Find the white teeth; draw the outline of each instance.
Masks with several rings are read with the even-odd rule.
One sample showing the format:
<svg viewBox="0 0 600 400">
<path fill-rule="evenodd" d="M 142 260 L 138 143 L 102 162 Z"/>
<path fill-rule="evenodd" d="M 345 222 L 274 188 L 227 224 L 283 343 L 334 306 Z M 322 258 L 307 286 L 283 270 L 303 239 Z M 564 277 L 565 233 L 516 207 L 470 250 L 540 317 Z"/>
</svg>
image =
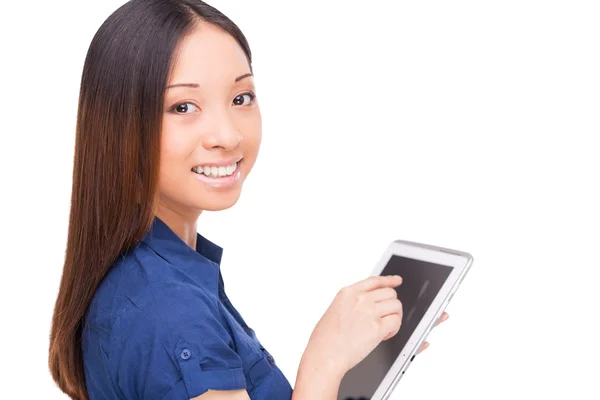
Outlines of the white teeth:
<svg viewBox="0 0 600 400">
<path fill-rule="evenodd" d="M 198 166 L 193 168 L 193 171 L 199 174 L 202 174 L 211 177 L 215 178 L 229 176 L 233 174 L 237 169 L 237 163 L 233 163 L 232 165 L 226 166 L 218 166 L 220 167 L 212 166 L 213 167 L 205 166 Z"/>
</svg>

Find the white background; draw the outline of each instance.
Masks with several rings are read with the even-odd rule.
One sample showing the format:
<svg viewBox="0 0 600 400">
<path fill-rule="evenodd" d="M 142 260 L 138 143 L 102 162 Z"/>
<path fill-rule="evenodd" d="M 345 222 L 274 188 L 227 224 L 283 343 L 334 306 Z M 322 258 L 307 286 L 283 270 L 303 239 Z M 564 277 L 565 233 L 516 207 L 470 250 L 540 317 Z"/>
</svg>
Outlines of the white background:
<svg viewBox="0 0 600 400">
<path fill-rule="evenodd" d="M 600 14 L 598 1 L 367 1 L 249 1 L 215 0 L 210 2 L 235 21 L 247 35 L 254 54 L 257 88 L 263 115 L 263 148 L 238 204 L 230 210 L 202 215 L 198 230 L 225 248 L 222 269 L 229 297 L 272 354 L 293 386 L 299 361 L 311 331 L 339 289 L 366 277 L 390 241 L 401 238 L 467 251 L 475 256 L 473 268 L 449 307 L 450 319 L 430 335 L 431 347 L 415 360 L 391 399 L 535 399 L 552 398 L 599 399 L 600 352 L 598 314 L 599 244 Z M 71 183 L 76 109 L 80 75 L 88 45 L 99 26 L 123 1 L 77 1 L 10 2 L 0 10 L 2 87 L 1 106 L 2 140 L 0 148 L 2 205 L 1 352 L 1 398 L 65 399 L 55 387 L 47 368 L 48 332 L 65 250 Z"/>
</svg>

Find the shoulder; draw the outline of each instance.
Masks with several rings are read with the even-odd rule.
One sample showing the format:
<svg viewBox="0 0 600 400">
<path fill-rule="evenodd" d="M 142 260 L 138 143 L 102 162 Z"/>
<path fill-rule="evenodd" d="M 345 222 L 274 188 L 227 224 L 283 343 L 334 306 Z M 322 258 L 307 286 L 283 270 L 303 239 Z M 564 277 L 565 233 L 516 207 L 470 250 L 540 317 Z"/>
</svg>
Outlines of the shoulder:
<svg viewBox="0 0 600 400">
<path fill-rule="evenodd" d="M 176 302 L 186 302 L 192 296 L 198 301 L 209 303 L 213 302 L 207 290 L 198 281 L 191 278 L 187 275 L 177 266 L 171 264 L 141 241 L 137 246 L 116 260 L 106 276 L 97 288 L 89 308 L 88 317 L 91 323 L 97 323 L 109 328 L 121 314 L 132 309 L 140 309 L 151 312 L 150 307 L 156 307 L 160 309 L 165 302 L 172 304 Z"/>
<path fill-rule="evenodd" d="M 179 332 L 188 326 L 193 327 L 198 324 L 203 325 L 210 322 L 222 324 L 221 314 L 215 297 L 209 294 L 204 288 L 188 282 L 172 279 L 162 281 L 152 282 L 145 286 L 143 290 L 134 297 L 125 296 L 124 302 L 114 317 L 114 324 L 115 334 L 125 334 L 129 331 L 127 327 L 133 325 L 137 327 L 143 326 L 148 331 L 162 332 L 166 334 Z"/>
<path fill-rule="evenodd" d="M 97 290 L 87 315 L 83 339 L 84 356 L 91 384 L 100 378 L 110 380 L 103 383 L 103 387 L 109 386 L 117 391 L 118 397 L 131 398 L 144 398 L 147 393 L 180 393 L 187 399 L 198 395 L 207 390 L 209 384 L 231 389 L 245 387 L 242 370 L 242 362 L 236 351 L 236 346 L 216 296 L 209 288 L 216 276 L 208 264 L 193 264 L 192 268 L 173 265 L 142 243 L 116 262 Z"/>
<path fill-rule="evenodd" d="M 185 327 L 200 321 L 204 324 L 222 324 L 224 320 L 217 299 L 199 279 L 194 279 L 183 272 L 178 266 L 172 265 L 142 243 L 140 245 L 116 261 L 97 289 L 86 313 L 82 335 L 82 343 L 85 355 L 94 354 L 94 350 L 99 348 L 107 355 L 122 339 L 127 338 L 135 326 L 145 328 L 140 333 L 151 332 L 162 341 L 174 341 L 173 336 L 183 329 L 194 329 Z M 99 359 L 102 353 L 96 350 Z"/>
<path fill-rule="evenodd" d="M 152 283 L 143 294 L 126 306 L 116 318 L 111 334 L 108 353 L 109 371 L 115 386 L 121 390 L 125 398 L 144 398 L 144 393 L 181 393 L 177 398 L 192 398 L 205 392 L 210 388 L 221 388 L 225 390 L 242 389 L 246 387 L 242 360 L 236 351 L 236 344 L 224 321 L 216 300 L 199 287 L 181 281 L 165 281 Z"/>
</svg>

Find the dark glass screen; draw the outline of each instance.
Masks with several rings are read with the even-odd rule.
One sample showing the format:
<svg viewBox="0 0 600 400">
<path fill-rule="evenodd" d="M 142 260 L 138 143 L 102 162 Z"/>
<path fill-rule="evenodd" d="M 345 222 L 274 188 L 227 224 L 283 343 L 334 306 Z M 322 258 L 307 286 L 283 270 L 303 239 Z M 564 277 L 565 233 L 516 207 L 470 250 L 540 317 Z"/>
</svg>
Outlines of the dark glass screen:
<svg viewBox="0 0 600 400">
<path fill-rule="evenodd" d="M 403 279 L 403 283 L 395 288 L 398 294 L 398 298 L 403 304 L 403 321 L 400 330 L 394 337 L 382 342 L 362 361 L 346 373 L 341 383 L 338 395 L 338 400 L 366 400 L 370 399 L 406 344 L 453 269 L 452 267 L 399 256 L 393 255 L 380 275 L 400 275 Z"/>
</svg>

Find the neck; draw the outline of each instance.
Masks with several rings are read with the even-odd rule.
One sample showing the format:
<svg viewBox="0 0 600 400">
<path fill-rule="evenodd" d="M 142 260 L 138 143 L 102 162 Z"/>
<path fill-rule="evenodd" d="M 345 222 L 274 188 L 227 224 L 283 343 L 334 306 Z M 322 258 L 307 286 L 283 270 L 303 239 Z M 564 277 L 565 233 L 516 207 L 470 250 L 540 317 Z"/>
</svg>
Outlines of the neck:
<svg viewBox="0 0 600 400">
<path fill-rule="evenodd" d="M 199 212 L 194 213 L 192 212 L 181 212 L 174 208 L 164 205 L 160 202 L 158 209 L 157 216 L 184 242 L 193 249 L 196 250 L 197 228 L 197 221 L 200 214 Z"/>
</svg>

